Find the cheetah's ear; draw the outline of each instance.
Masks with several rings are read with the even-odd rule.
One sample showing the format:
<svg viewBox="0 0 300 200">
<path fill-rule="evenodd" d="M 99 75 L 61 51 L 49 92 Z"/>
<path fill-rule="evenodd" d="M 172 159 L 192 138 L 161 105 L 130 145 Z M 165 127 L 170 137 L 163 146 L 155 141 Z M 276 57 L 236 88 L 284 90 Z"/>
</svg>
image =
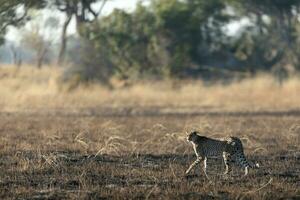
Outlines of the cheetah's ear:
<svg viewBox="0 0 300 200">
<path fill-rule="evenodd" d="M 236 143 L 234 141 L 230 143 L 232 146 L 235 146 Z"/>
</svg>

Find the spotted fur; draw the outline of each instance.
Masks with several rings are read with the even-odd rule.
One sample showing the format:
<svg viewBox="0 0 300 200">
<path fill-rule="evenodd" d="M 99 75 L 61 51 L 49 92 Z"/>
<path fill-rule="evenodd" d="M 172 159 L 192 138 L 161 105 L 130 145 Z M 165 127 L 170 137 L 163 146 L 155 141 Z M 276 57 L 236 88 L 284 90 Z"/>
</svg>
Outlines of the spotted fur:
<svg viewBox="0 0 300 200">
<path fill-rule="evenodd" d="M 236 137 L 229 137 L 222 140 L 218 140 L 199 135 L 198 131 L 193 131 L 187 135 L 187 141 L 192 143 L 197 159 L 190 166 L 186 172 L 187 175 L 193 167 L 202 161 L 204 162 L 204 172 L 207 177 L 206 170 L 207 166 L 206 162 L 207 158 L 216 157 L 223 157 L 225 165 L 225 170 L 224 175 L 231 171 L 231 165 L 234 163 L 241 167 L 245 169 L 245 175 L 249 174 L 248 173 L 248 168 L 257 168 L 260 166 L 257 164 L 253 164 L 248 161 L 245 156 L 243 147 L 242 143 L 240 139 Z"/>
</svg>

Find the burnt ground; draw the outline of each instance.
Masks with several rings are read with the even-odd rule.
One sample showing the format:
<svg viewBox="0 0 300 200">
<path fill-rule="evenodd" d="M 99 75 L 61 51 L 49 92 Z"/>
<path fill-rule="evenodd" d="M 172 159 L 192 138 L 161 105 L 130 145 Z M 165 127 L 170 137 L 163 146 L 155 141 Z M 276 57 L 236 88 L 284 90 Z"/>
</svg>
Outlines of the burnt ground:
<svg viewBox="0 0 300 200">
<path fill-rule="evenodd" d="M 300 199 L 300 153 L 299 142 L 300 116 L 269 115 L 241 115 L 226 116 L 222 115 L 214 116 L 193 115 L 177 116 L 148 116 L 114 117 L 97 115 L 85 116 L 71 115 L 65 116 L 25 114 L 0 114 L 0 199 Z M 201 129 L 211 137 L 222 136 L 226 134 L 236 135 L 244 139 L 247 157 L 260 163 L 261 168 L 257 170 L 250 170 L 250 174 L 246 177 L 242 176 L 243 172 L 236 167 L 230 176 L 226 177 L 222 176 L 223 167 L 220 159 L 208 161 L 208 173 L 210 177 L 210 181 L 206 179 L 199 166 L 187 176 L 183 173 L 195 158 L 191 147 L 184 139 L 184 131 L 191 128 Z"/>
</svg>

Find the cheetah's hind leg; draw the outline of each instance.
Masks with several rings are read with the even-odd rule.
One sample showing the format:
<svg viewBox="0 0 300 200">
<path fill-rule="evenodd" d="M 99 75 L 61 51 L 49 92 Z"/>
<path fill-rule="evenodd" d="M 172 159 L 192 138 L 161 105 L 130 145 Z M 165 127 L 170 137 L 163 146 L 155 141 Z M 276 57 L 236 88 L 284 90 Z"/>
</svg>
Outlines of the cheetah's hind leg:
<svg viewBox="0 0 300 200">
<path fill-rule="evenodd" d="M 229 154 L 225 152 L 223 152 L 223 158 L 225 166 L 225 170 L 224 175 L 227 175 L 230 171 L 231 173 L 231 163 L 232 161 Z"/>
</svg>

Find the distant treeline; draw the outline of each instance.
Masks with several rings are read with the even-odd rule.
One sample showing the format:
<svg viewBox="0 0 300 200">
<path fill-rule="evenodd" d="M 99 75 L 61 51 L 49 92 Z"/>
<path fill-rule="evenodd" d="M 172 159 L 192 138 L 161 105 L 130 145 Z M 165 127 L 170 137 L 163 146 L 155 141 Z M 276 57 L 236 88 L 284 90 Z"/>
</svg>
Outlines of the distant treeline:
<svg viewBox="0 0 300 200">
<path fill-rule="evenodd" d="M 106 83 L 113 75 L 125 80 L 178 78 L 202 78 L 207 80 L 224 78 L 228 79 L 235 77 L 253 76 L 258 72 L 271 72 L 281 80 L 300 69 L 300 0 L 153 0 L 147 5 L 138 4 L 134 12 L 127 12 L 123 10 L 115 10 L 107 16 L 98 17 L 91 22 L 81 23 L 77 30 L 80 37 L 80 44 L 68 51 L 69 59 L 74 63 L 70 69 L 66 71 L 65 79 L 75 76 L 80 80 L 100 80 Z M 237 32 L 228 32 L 234 26 L 239 27 Z M 73 0 L 70 2 L 81 2 Z"/>
<path fill-rule="evenodd" d="M 86 24 L 81 33 L 85 46 L 80 54 L 82 57 L 80 65 L 85 72 L 84 77 L 88 79 L 94 76 L 104 79 L 116 74 L 119 78 L 128 79 L 153 78 L 180 78 L 201 77 L 207 79 L 239 77 L 255 75 L 258 71 L 271 72 L 281 79 L 287 76 L 290 71 L 300 70 L 300 28 L 299 24 L 300 10 L 300 1 L 294 0 L 174 0 L 155 0 L 148 6 L 138 5 L 134 12 L 128 13 L 122 10 L 116 10 L 109 15 L 91 24 Z M 239 31 L 229 35 L 228 31 L 234 22 L 240 27 Z"/>
</svg>

